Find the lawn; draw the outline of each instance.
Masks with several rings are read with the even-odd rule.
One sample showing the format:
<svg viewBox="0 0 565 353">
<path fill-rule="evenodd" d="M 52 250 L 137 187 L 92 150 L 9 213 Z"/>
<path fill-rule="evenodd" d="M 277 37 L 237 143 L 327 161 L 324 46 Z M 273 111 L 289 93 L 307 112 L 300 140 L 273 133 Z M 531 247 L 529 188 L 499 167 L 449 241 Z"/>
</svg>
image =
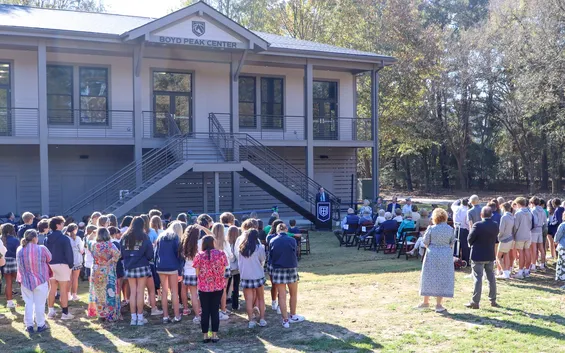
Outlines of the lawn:
<svg viewBox="0 0 565 353">
<path fill-rule="evenodd" d="M 199 327 L 185 318 L 182 323 L 165 325 L 160 323 L 160 317 L 150 317 L 150 324 L 143 327 L 129 327 L 129 319 L 116 324 L 105 324 L 86 317 L 87 285 L 82 284 L 81 301 L 72 303 L 70 309 L 76 317 L 72 322 L 50 321 L 51 330 L 46 334 L 30 336 L 23 331 L 23 301 L 17 296 L 19 306 L 15 311 L 5 310 L 5 297 L 0 302 L 0 352 L 182 352 L 191 351 L 216 352 L 416 352 L 565 352 L 564 293 L 553 280 L 554 273 L 552 269 L 542 274 L 534 274 L 530 279 L 499 282 L 499 303 L 503 307 L 494 309 L 485 305 L 481 310 L 466 309 L 463 305 L 471 298 L 472 280 L 464 277 L 469 271 L 456 272 L 456 297 L 444 303 L 450 313 L 442 315 L 429 311 L 417 311 L 412 308 L 419 302 L 418 291 L 420 262 L 351 248 L 340 248 L 332 234 L 315 232 L 312 237 L 312 253 L 300 261 L 299 313 L 307 317 L 307 321 L 283 330 L 276 314 L 268 308 L 268 327 L 249 330 L 243 312 L 238 312 L 227 322 L 222 322 L 220 328 L 221 343 L 214 345 L 202 345 Z M 488 301 L 484 285 L 484 304 Z"/>
</svg>

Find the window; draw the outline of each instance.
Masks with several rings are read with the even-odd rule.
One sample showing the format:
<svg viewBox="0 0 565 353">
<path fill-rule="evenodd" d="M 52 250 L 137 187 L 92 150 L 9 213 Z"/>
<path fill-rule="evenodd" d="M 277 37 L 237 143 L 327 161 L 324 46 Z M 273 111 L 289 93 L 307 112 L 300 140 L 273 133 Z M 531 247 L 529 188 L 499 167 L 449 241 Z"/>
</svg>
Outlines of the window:
<svg viewBox="0 0 565 353">
<path fill-rule="evenodd" d="M 283 80 L 280 78 L 267 78 L 263 77 L 261 80 L 261 124 L 263 129 L 283 129 L 284 125 L 283 108 Z"/>
<path fill-rule="evenodd" d="M 253 77 L 239 77 L 239 124 L 240 128 L 257 128 L 256 115 L 256 79 Z"/>
<path fill-rule="evenodd" d="M 108 125 L 108 70 L 105 68 L 87 68 L 81 67 L 79 70 L 80 92 L 80 125 Z"/>
<path fill-rule="evenodd" d="M 338 139 L 338 112 L 337 108 L 338 104 L 338 83 L 330 81 L 313 81 L 313 106 L 314 123 L 313 130 L 315 139 L 326 140 L 334 140 Z"/>
<path fill-rule="evenodd" d="M 48 122 L 51 124 L 74 124 L 73 113 L 73 66 L 61 66 L 49 65 L 47 68 L 47 96 Z"/>
<path fill-rule="evenodd" d="M 162 137 L 173 136 L 180 133 L 184 134 L 192 132 L 192 74 L 188 73 L 157 71 L 153 71 L 153 105 L 155 113 L 154 118 L 153 133 L 154 137 Z"/>
<path fill-rule="evenodd" d="M 11 91 L 10 87 L 11 81 L 11 68 L 9 63 L 0 62 L 0 136 L 7 136 L 11 135 L 12 131 L 12 124 L 10 108 L 11 108 Z"/>
</svg>

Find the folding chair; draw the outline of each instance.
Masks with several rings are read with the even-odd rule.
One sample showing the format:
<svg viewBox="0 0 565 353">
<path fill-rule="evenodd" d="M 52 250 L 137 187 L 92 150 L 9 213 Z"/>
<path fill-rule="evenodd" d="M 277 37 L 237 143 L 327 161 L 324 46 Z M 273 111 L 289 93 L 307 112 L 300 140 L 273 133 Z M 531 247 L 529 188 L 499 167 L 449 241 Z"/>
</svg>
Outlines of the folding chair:
<svg viewBox="0 0 565 353">
<path fill-rule="evenodd" d="M 396 238 L 396 249 L 398 249 L 398 257 L 396 258 L 399 258 L 401 254 L 406 253 L 406 234 L 411 232 L 415 232 L 415 228 L 405 228 L 407 229 L 403 229 L 400 238 Z"/>
<path fill-rule="evenodd" d="M 300 249 L 301 254 L 309 255 L 310 253 L 310 248 L 309 231 L 306 229 L 301 229 L 300 232 L 301 236 L 301 240 Z"/>
<path fill-rule="evenodd" d="M 383 233 L 382 241 L 381 242 L 376 244 L 376 251 L 378 254 L 379 250 L 383 250 L 386 254 L 387 249 L 387 245 L 395 246 L 394 245 L 395 239 L 397 231 L 395 230 L 385 230 Z"/>
<path fill-rule="evenodd" d="M 419 236 L 419 231 L 409 231 L 407 232 L 403 232 L 402 235 L 403 241 L 401 247 L 399 248 L 399 252 L 398 257 L 398 259 L 403 252 L 406 256 L 407 261 L 410 256 L 408 252 L 413 249 L 416 242 L 411 240 L 409 242 L 408 237 L 414 237 L 417 239 Z M 417 257 L 418 255 L 414 256 Z"/>
<path fill-rule="evenodd" d="M 369 251 L 372 247 L 374 236 L 372 235 L 368 235 L 373 228 L 374 228 L 374 224 L 373 224 L 366 223 L 361 226 L 361 229 L 359 234 L 358 247 L 358 251 L 362 246 L 365 250 L 369 249 Z"/>
<path fill-rule="evenodd" d="M 343 244 L 347 247 L 351 247 L 355 245 L 356 238 L 358 231 L 360 227 L 358 224 L 353 224 L 347 225 L 347 223 L 344 227 L 343 234 L 342 232 Z"/>
</svg>

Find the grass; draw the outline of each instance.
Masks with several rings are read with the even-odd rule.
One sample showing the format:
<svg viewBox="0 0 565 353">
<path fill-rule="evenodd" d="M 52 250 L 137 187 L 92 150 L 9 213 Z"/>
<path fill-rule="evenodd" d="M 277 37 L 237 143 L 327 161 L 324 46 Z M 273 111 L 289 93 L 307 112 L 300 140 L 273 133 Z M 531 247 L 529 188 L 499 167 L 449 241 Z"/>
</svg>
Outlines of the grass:
<svg viewBox="0 0 565 353">
<path fill-rule="evenodd" d="M 312 253 L 300 261 L 299 313 L 306 316 L 307 320 L 286 330 L 281 327 L 277 316 L 269 307 L 267 315 L 268 327 L 248 330 L 244 313 L 239 312 L 220 326 L 221 344 L 204 346 L 200 342 L 199 326 L 186 319 L 180 324 L 161 325 L 159 317 L 150 317 L 150 325 L 130 328 L 128 319 L 116 324 L 105 324 L 86 317 L 87 285 L 82 283 L 81 301 L 72 303 L 70 309 L 77 318 L 70 322 L 50 321 L 51 330 L 46 334 L 30 336 L 23 331 L 23 301 L 16 296 L 19 306 L 15 311 L 5 310 L 5 298 L 0 300 L 0 352 L 183 352 L 190 351 L 213 352 L 492 352 L 565 352 L 565 299 L 558 283 L 553 280 L 554 270 L 535 274 L 530 279 L 498 282 L 500 309 L 487 306 L 486 285 L 481 310 L 470 310 L 463 306 L 471 297 L 473 280 L 464 278 L 468 271 L 456 271 L 456 297 L 445 301 L 449 314 L 439 315 L 429 311 L 416 311 L 412 308 L 421 300 L 418 296 L 420 262 L 351 248 L 339 248 L 333 235 L 326 233 L 313 233 L 312 237 Z"/>
</svg>

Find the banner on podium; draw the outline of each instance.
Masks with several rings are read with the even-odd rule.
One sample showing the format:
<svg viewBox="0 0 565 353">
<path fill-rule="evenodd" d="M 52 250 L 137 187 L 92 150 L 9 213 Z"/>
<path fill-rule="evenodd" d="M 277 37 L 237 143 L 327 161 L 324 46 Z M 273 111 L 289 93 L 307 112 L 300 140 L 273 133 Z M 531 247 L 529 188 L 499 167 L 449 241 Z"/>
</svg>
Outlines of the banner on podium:
<svg viewBox="0 0 565 353">
<path fill-rule="evenodd" d="M 329 202 L 318 202 L 317 205 L 317 218 L 321 223 L 325 223 L 331 220 L 331 203 Z"/>
</svg>

